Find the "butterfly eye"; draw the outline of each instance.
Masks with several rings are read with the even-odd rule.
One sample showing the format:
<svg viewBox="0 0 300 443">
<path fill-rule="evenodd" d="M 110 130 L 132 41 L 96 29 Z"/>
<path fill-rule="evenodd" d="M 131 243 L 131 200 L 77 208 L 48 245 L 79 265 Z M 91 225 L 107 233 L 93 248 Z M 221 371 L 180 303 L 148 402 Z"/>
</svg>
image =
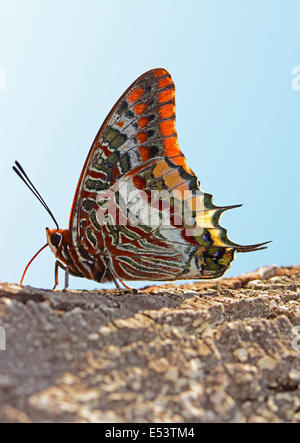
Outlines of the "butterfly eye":
<svg viewBox="0 0 300 443">
<path fill-rule="evenodd" d="M 51 241 L 52 245 L 56 247 L 57 248 L 59 247 L 62 239 L 62 236 L 59 234 L 55 233 L 51 235 Z"/>
</svg>

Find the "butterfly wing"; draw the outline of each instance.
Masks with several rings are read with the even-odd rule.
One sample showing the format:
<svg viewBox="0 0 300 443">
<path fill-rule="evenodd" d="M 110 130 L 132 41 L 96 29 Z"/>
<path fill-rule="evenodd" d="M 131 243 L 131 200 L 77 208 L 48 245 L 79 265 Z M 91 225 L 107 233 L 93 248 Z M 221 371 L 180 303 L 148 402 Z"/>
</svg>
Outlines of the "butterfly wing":
<svg viewBox="0 0 300 443">
<path fill-rule="evenodd" d="M 227 270 L 237 251 L 255 250 L 262 245 L 240 246 L 230 241 L 225 230 L 219 224 L 220 215 L 226 208 L 214 206 L 212 196 L 201 191 L 199 181 L 187 164 L 184 156 L 179 147 L 175 125 L 175 86 L 169 73 L 163 69 L 154 69 L 141 76 L 131 85 L 114 106 L 97 134 L 87 158 L 76 191 L 70 219 L 70 230 L 73 244 L 81 255 L 87 254 L 105 257 L 108 268 L 115 277 L 127 280 L 167 280 L 197 278 L 217 278 Z"/>
</svg>

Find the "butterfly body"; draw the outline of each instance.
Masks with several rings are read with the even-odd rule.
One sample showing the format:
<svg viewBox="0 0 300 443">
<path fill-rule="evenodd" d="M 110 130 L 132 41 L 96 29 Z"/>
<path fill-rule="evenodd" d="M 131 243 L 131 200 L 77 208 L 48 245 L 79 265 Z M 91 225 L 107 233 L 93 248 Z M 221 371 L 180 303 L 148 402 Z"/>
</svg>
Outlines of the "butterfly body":
<svg viewBox="0 0 300 443">
<path fill-rule="evenodd" d="M 169 73 L 163 69 L 155 69 L 144 74 L 133 83 L 117 102 L 101 127 L 93 143 L 80 176 L 73 203 L 68 230 L 53 230 L 47 232 L 47 240 L 58 261 L 63 264 L 72 274 L 100 282 L 124 280 L 165 280 L 215 278 L 220 277 L 228 269 L 236 251 L 243 252 L 259 249 L 263 245 L 241 246 L 229 241 L 225 230 L 219 224 L 220 214 L 231 207 L 218 207 L 213 204 L 211 195 L 202 192 L 197 178 L 188 166 L 178 144 L 175 126 L 175 86 Z"/>
</svg>

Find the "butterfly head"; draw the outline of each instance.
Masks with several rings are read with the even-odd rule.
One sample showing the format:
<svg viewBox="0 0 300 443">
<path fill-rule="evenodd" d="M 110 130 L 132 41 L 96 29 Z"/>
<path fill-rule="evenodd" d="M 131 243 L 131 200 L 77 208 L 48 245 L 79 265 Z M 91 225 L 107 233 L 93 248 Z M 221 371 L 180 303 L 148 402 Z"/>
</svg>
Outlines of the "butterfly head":
<svg viewBox="0 0 300 443">
<path fill-rule="evenodd" d="M 79 277 L 83 277 L 82 272 L 78 268 L 74 261 L 74 259 L 71 252 L 72 248 L 72 242 L 70 236 L 70 230 L 52 229 L 46 228 L 47 244 L 50 248 L 59 262 L 68 268 L 70 274 Z"/>
<path fill-rule="evenodd" d="M 64 231 L 61 229 L 52 229 L 46 228 L 46 232 L 47 242 L 48 244 L 55 256 L 57 256 L 61 250 L 63 246 L 64 240 Z"/>
</svg>

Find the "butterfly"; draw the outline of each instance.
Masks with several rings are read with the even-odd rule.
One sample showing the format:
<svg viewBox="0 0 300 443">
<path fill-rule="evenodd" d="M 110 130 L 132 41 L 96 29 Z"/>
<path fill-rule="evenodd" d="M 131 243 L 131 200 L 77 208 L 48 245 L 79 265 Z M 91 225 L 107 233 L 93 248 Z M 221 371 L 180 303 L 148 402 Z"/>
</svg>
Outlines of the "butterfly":
<svg viewBox="0 0 300 443">
<path fill-rule="evenodd" d="M 175 86 L 170 74 L 163 68 L 148 71 L 137 79 L 124 93 L 111 110 L 101 127 L 91 147 L 81 173 L 73 201 L 68 229 L 60 229 L 51 211 L 18 162 L 13 168 L 35 195 L 50 214 L 56 225 L 56 229 L 46 228 L 47 243 L 26 266 L 21 282 L 31 262 L 46 246 L 50 247 L 56 257 L 55 274 L 55 289 L 58 283 L 58 267 L 66 271 L 65 290 L 68 286 L 68 274 L 93 280 L 100 283 L 113 281 L 121 291 L 120 283 L 127 288 L 124 280 L 159 280 L 164 281 L 188 279 L 209 279 L 221 277 L 229 267 L 236 252 L 246 252 L 262 249 L 267 242 L 248 246 L 241 246 L 229 240 L 226 230 L 219 225 L 220 216 L 224 211 L 241 205 L 222 207 L 215 206 L 212 195 L 201 192 L 199 180 L 187 164 L 185 157 L 179 147 L 175 124 Z"/>
</svg>

